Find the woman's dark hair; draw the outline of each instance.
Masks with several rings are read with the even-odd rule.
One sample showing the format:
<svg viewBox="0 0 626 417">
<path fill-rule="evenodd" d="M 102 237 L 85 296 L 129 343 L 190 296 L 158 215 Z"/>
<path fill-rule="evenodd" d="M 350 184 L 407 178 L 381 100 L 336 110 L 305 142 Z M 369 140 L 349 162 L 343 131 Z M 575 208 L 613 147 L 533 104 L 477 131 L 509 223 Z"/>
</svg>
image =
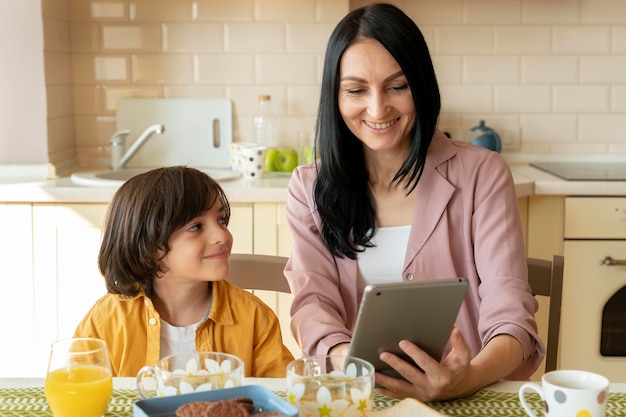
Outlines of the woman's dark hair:
<svg viewBox="0 0 626 417">
<path fill-rule="evenodd" d="M 340 63 L 345 50 L 361 38 L 372 38 L 381 43 L 398 63 L 407 79 L 411 90 L 416 112 L 416 121 L 412 133 L 413 139 L 409 155 L 392 180 L 390 186 L 408 180 L 405 189 L 408 194 L 415 188 L 422 174 L 428 148 L 435 130 L 441 107 L 439 89 L 428 47 L 419 28 L 407 15 L 395 6 L 387 4 L 372 4 L 355 9 L 342 19 L 331 34 L 326 51 L 316 129 L 316 145 L 320 160 L 314 193 L 317 209 L 323 221 L 322 237 L 325 244 L 333 255 L 355 259 L 358 252 L 369 246 L 375 229 L 375 204 L 368 185 L 369 174 L 365 165 L 363 144 L 347 127 L 339 111 L 338 100 L 340 80 Z"/>
<path fill-rule="evenodd" d="M 192 168 L 177 166 L 156 169 L 136 176 L 125 182 L 116 192 L 110 205 L 98 259 L 99 268 L 106 281 L 107 290 L 112 293 L 134 296 L 142 289 L 150 289 L 154 279 L 163 273 L 160 261 L 169 251 L 168 241 L 174 232 L 205 211 L 210 209 L 217 203 L 224 207 L 226 226 L 230 217 L 230 207 L 223 190 L 218 183 L 202 171 Z"/>
</svg>

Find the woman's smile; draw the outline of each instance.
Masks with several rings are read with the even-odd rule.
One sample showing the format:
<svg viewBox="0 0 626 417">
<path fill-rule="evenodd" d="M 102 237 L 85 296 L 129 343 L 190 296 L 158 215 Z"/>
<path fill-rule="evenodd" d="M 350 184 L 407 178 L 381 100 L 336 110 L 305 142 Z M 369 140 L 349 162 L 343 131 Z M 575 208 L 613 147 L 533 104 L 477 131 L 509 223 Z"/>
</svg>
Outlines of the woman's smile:
<svg viewBox="0 0 626 417">
<path fill-rule="evenodd" d="M 380 130 L 386 129 L 392 126 L 401 119 L 399 118 L 395 118 L 397 119 L 387 122 L 380 123 L 370 122 L 364 119 L 364 123 L 369 127 L 373 129 Z"/>
</svg>

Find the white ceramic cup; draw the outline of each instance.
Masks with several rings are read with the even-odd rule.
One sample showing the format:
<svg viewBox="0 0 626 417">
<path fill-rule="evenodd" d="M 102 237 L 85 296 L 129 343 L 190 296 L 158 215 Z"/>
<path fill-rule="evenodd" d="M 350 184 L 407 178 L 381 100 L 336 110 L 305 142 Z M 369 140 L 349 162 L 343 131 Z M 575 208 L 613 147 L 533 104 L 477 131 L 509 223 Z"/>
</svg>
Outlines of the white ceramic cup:
<svg viewBox="0 0 626 417">
<path fill-rule="evenodd" d="M 244 364 L 242 360 L 234 355 L 218 352 L 187 352 L 168 356 L 162 359 L 154 366 L 145 366 L 137 373 L 136 384 L 139 395 L 143 398 L 149 398 L 151 390 L 146 383 L 148 379 L 156 379 L 156 396 L 166 396 L 234 387 L 242 385 L 244 374 Z"/>
<path fill-rule="evenodd" d="M 231 157 L 231 168 L 238 170 L 243 174 L 244 178 L 251 179 L 259 179 L 263 177 L 264 171 L 265 159 L 267 148 L 266 146 L 255 143 L 244 142 L 240 143 L 234 143 L 230 145 Z"/>
<path fill-rule="evenodd" d="M 522 385 L 519 389 L 519 399 L 523 408 L 530 417 L 537 417 L 537 415 L 526 400 L 527 391 L 533 391 L 541 397 L 545 416 L 556 417 L 566 416 L 579 417 L 604 417 L 606 413 L 606 406 L 608 397 L 609 381 L 606 377 L 591 372 L 579 370 L 556 370 L 544 374 L 540 383 L 536 382 L 529 382 Z"/>
</svg>

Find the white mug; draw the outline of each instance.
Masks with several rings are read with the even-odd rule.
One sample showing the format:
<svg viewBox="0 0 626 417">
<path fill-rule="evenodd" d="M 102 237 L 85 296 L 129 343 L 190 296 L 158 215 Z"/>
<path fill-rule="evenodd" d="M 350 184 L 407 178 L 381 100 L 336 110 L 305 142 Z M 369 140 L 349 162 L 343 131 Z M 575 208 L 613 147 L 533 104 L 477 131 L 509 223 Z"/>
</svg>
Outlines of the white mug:
<svg viewBox="0 0 626 417">
<path fill-rule="evenodd" d="M 522 385 L 519 390 L 519 399 L 523 408 L 530 417 L 537 417 L 537 413 L 527 404 L 525 393 L 529 391 L 534 391 L 541 397 L 545 416 L 557 417 L 564 416 L 587 417 L 604 417 L 606 413 L 606 406 L 608 397 L 609 381 L 606 377 L 591 372 L 579 370 L 556 370 L 544 374 L 540 382 L 529 382 Z"/>
<path fill-rule="evenodd" d="M 231 167 L 243 173 L 244 178 L 253 180 L 262 178 L 265 170 L 265 159 L 267 147 L 256 143 L 241 142 L 230 144 L 231 158 Z"/>
</svg>

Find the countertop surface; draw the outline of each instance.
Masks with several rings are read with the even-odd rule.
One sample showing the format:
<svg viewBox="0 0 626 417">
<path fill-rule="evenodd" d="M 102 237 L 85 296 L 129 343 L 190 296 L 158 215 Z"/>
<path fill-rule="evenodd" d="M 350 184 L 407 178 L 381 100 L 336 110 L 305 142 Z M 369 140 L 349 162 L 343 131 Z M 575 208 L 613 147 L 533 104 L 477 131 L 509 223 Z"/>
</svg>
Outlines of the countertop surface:
<svg viewBox="0 0 626 417">
<path fill-rule="evenodd" d="M 0 202 L 71 203 L 109 203 L 117 187 L 94 187 L 75 185 L 69 177 L 54 179 L 41 179 L 25 176 L 0 178 Z M 513 175 L 517 193 L 519 197 L 535 195 L 626 196 L 626 181 L 568 181 L 535 168 L 526 163 L 510 164 Z M 288 176 L 280 176 L 251 181 L 243 178 L 220 182 L 231 203 L 279 202 L 286 202 Z"/>
</svg>

